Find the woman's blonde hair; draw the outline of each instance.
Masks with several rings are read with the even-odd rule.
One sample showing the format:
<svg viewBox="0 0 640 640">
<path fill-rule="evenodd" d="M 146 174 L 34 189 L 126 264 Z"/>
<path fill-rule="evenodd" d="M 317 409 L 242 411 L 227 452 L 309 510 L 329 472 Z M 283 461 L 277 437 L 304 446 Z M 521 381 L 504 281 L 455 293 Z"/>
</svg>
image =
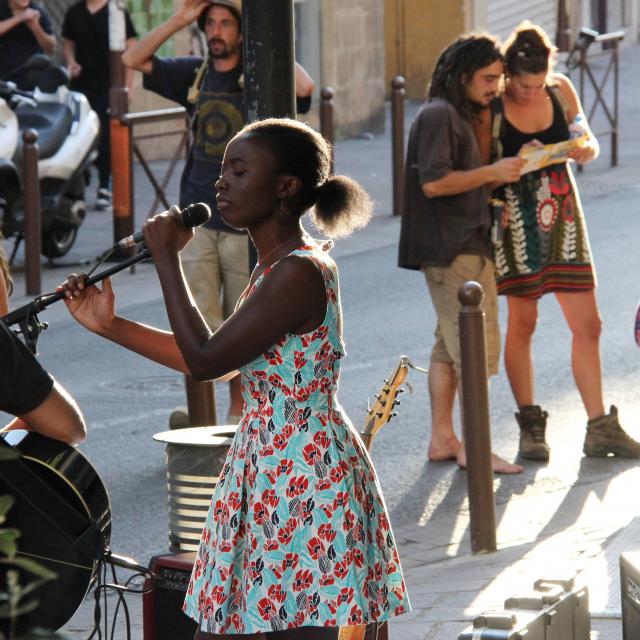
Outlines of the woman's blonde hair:
<svg viewBox="0 0 640 640">
<path fill-rule="evenodd" d="M 6 285 L 7 290 L 9 295 L 11 295 L 13 288 L 13 283 L 10 272 L 9 264 L 4 247 L 4 237 L 0 231 L 0 275 L 4 278 Z"/>
</svg>

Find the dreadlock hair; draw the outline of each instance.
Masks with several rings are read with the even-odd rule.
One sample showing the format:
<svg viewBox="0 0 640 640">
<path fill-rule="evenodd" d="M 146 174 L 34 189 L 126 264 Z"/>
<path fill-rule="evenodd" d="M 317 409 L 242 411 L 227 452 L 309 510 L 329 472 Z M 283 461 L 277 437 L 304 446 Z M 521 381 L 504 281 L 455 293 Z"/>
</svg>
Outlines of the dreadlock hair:
<svg viewBox="0 0 640 640">
<path fill-rule="evenodd" d="M 298 177 L 302 183 L 298 192 L 289 203 L 294 213 L 299 216 L 312 206 L 311 215 L 315 224 L 323 233 L 333 238 L 346 236 L 355 229 L 365 226 L 371 217 L 373 205 L 368 193 L 358 182 L 344 175 L 331 175 L 332 148 L 325 138 L 306 124 L 289 118 L 269 118 L 247 124 L 237 135 L 248 135 L 267 150 L 274 159 L 278 172 Z"/>
<path fill-rule="evenodd" d="M 551 73 L 557 52 L 557 48 L 553 46 L 546 32 L 539 26 L 525 20 L 519 25 L 509 37 L 504 46 L 505 66 L 510 75 L 528 74 Z"/>
<path fill-rule="evenodd" d="M 464 85 L 471 80 L 475 72 L 490 65 L 495 62 L 503 59 L 497 39 L 486 33 L 472 33 L 462 35 L 442 51 L 436 62 L 428 90 L 428 100 L 438 97 L 446 100 L 462 115 L 470 119 L 479 109 L 478 105 L 471 102 L 467 96 Z"/>
</svg>

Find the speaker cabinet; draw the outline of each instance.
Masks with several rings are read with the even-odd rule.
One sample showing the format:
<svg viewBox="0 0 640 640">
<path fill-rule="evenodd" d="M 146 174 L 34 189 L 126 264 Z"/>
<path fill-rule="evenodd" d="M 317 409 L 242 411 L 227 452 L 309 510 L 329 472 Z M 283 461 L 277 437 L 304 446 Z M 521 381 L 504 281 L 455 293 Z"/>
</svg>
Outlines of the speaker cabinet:
<svg viewBox="0 0 640 640">
<path fill-rule="evenodd" d="M 155 578 L 146 578 L 145 588 L 150 590 L 143 595 L 143 624 L 144 640 L 193 640 L 198 625 L 181 611 L 190 578 L 196 553 L 180 553 L 178 554 L 158 555 L 151 559 L 149 568 L 154 574 Z"/>
</svg>

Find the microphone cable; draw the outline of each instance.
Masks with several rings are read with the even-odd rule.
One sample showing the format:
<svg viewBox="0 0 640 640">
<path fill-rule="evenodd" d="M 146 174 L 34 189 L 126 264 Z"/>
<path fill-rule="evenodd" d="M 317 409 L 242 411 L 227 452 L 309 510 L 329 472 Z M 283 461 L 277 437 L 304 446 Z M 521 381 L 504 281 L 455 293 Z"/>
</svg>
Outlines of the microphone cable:
<svg viewBox="0 0 640 640">
<path fill-rule="evenodd" d="M 87 640 L 102 640 L 104 631 L 104 639 L 114 640 L 118 618 L 121 606 L 124 616 L 125 636 L 126 640 L 131 640 L 131 622 L 128 605 L 125 596 L 129 593 L 143 595 L 150 592 L 154 589 L 154 585 L 140 588 L 131 586 L 134 581 L 154 574 L 146 568 L 133 565 L 139 569 L 123 583 L 119 582 L 116 570 L 116 564 L 110 561 L 111 553 L 108 548 L 98 563 L 97 574 L 97 581 L 94 591 L 94 626 Z M 118 598 L 111 619 L 111 627 L 109 630 L 109 608 L 108 595 L 115 593 Z M 110 565 L 112 582 L 107 582 L 107 565 Z"/>
</svg>

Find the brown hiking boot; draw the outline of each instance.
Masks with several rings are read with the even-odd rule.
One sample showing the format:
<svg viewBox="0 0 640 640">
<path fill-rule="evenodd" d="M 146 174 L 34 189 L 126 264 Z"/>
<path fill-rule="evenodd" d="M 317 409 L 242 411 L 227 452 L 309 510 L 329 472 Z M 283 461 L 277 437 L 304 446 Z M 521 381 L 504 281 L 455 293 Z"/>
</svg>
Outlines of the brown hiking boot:
<svg viewBox="0 0 640 640">
<path fill-rule="evenodd" d="M 550 449 L 545 440 L 546 421 L 548 416 L 547 412 L 542 410 L 540 406 L 536 405 L 528 405 L 520 407 L 520 412 L 514 413 L 520 427 L 520 431 L 519 450 L 518 455 L 522 458 L 536 460 L 549 461 Z"/>
<path fill-rule="evenodd" d="M 640 458 L 640 444 L 629 436 L 621 427 L 618 421 L 618 411 L 615 406 L 611 405 L 609 414 L 588 421 L 586 434 L 583 447 L 584 455 L 590 457 L 605 457 L 609 454 L 616 456 L 630 458 Z"/>
</svg>

